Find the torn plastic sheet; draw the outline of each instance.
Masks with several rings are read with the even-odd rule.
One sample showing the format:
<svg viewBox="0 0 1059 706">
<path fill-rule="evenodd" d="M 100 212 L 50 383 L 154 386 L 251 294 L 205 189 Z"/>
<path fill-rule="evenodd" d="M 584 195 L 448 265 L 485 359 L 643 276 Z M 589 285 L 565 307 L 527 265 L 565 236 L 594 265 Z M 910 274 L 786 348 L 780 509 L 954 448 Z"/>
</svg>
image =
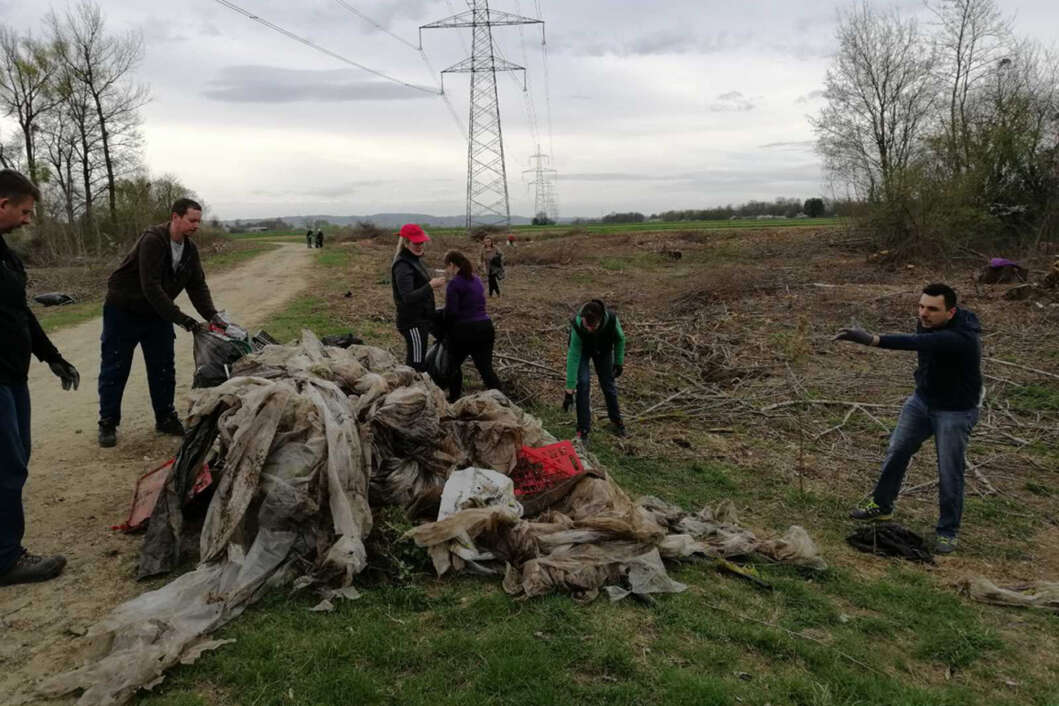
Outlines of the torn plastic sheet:
<svg viewBox="0 0 1059 706">
<path fill-rule="evenodd" d="M 974 600 L 990 604 L 1033 608 L 1055 611 L 1059 611 L 1059 582 L 1037 581 L 1009 588 L 1000 587 L 990 580 L 981 576 L 967 578 L 960 582 L 959 588 Z"/>
</svg>

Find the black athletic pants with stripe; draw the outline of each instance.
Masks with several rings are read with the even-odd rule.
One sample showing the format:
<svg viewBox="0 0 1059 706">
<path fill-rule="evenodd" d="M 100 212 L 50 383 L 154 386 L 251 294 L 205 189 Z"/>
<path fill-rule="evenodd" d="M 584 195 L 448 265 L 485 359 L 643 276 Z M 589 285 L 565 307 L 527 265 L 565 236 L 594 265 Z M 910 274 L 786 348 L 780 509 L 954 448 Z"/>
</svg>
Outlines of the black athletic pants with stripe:
<svg viewBox="0 0 1059 706">
<path fill-rule="evenodd" d="M 428 343 L 428 336 L 431 329 L 430 324 L 421 324 L 421 325 L 400 331 L 406 342 L 406 365 L 422 373 L 425 369 L 424 359 Z"/>
</svg>

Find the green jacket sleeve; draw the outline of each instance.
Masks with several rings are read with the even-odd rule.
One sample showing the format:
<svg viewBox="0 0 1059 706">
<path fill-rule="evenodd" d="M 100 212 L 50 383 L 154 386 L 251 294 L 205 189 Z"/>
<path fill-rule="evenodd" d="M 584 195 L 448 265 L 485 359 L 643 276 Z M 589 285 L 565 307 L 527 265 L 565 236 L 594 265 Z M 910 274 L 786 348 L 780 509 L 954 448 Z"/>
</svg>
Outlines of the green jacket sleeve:
<svg viewBox="0 0 1059 706">
<path fill-rule="evenodd" d="M 575 389 L 577 382 L 577 376 L 581 361 L 582 349 L 582 341 L 575 328 L 571 327 L 569 345 L 567 353 L 566 378 L 566 390 Z"/>
<path fill-rule="evenodd" d="M 621 326 L 620 319 L 615 318 L 615 323 L 616 339 L 614 351 L 614 365 L 623 365 L 624 361 L 626 345 L 626 338 Z"/>
</svg>

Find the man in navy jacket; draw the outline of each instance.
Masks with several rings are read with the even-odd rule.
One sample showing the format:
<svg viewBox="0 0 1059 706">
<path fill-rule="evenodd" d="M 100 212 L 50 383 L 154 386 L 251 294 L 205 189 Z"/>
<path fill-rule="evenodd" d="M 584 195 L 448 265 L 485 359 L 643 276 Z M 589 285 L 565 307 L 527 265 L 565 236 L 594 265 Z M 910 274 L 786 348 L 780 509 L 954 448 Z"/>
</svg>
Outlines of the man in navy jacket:
<svg viewBox="0 0 1059 706">
<path fill-rule="evenodd" d="M 932 284 L 925 287 L 919 301 L 916 334 L 875 335 L 859 329 L 842 329 L 834 339 L 888 349 L 918 351 L 918 365 L 915 372 L 916 391 L 906 400 L 891 438 L 881 474 L 871 498 L 849 514 L 855 520 L 889 520 L 909 462 L 926 439 L 933 435 L 937 452 L 940 515 L 936 530 L 935 552 L 946 554 L 955 551 L 962 513 L 966 448 L 970 434 L 978 419 L 982 390 L 980 325 L 974 312 L 957 308 L 957 294 L 946 284 Z"/>
</svg>

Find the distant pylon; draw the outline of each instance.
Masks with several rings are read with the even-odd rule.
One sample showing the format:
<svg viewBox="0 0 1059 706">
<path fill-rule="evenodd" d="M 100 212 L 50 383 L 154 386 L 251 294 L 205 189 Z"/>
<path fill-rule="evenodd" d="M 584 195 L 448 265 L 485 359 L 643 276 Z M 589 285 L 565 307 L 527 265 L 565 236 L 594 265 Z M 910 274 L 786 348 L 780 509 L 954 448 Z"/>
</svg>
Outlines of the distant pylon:
<svg viewBox="0 0 1059 706">
<path fill-rule="evenodd" d="M 510 214 L 505 161 L 496 80 L 496 71 L 526 70 L 524 68 L 498 57 L 494 50 L 491 27 L 505 25 L 541 24 L 543 33 L 543 21 L 488 9 L 488 0 L 468 0 L 471 10 L 420 27 L 420 46 L 422 29 L 437 28 L 472 28 L 472 56 L 442 71 L 442 92 L 445 73 L 471 73 L 471 80 L 468 143 L 466 226 L 469 231 L 476 225 L 497 225 L 510 226 Z"/>
<path fill-rule="evenodd" d="M 557 177 L 557 171 L 547 166 L 550 160 L 549 156 L 543 153 L 538 144 L 536 153 L 529 157 L 534 163 L 534 167 L 523 171 L 524 175 L 531 172 L 534 176 L 533 185 L 535 189 L 534 209 L 533 218 L 543 214 L 554 223 L 558 221 L 558 209 L 555 186 L 555 181 Z"/>
</svg>

